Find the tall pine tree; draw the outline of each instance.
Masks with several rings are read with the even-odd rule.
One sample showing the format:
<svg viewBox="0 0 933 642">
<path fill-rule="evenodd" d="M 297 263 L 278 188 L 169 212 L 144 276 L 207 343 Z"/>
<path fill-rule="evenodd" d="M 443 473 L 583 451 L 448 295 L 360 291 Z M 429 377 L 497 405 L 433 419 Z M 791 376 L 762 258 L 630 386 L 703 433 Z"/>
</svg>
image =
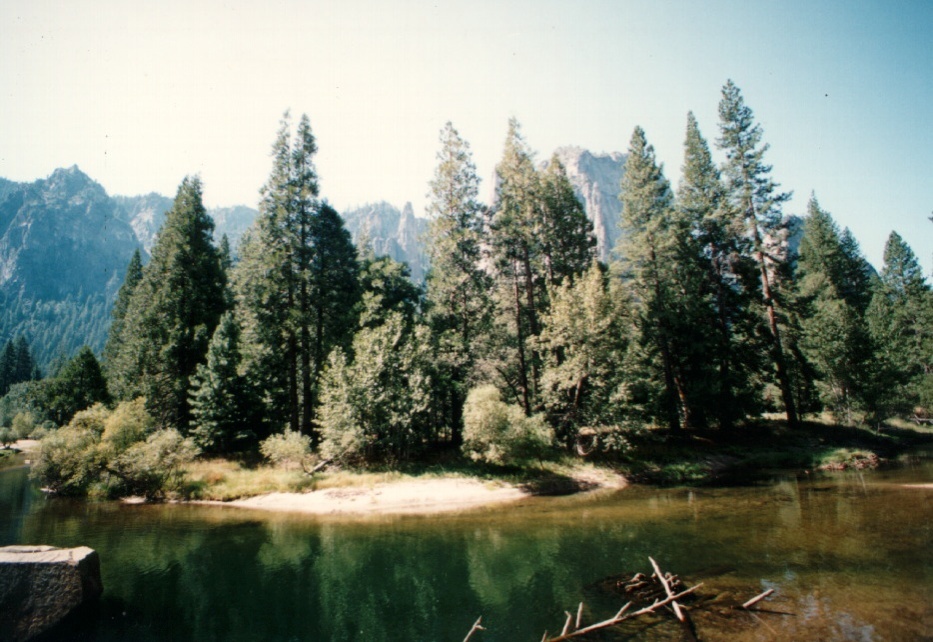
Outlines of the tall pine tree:
<svg viewBox="0 0 933 642">
<path fill-rule="evenodd" d="M 225 279 L 218 253 L 212 242 L 213 222 L 203 206 L 201 179 L 189 177 L 182 182 L 153 248 L 150 263 L 142 270 L 142 278 L 132 293 L 124 318 L 117 354 L 109 370 L 122 399 L 145 396 L 149 410 L 162 425 L 187 430 L 190 419 L 189 393 L 190 379 L 199 364 L 204 361 L 209 341 L 223 311 Z"/>
<path fill-rule="evenodd" d="M 764 163 L 764 156 L 770 147 L 762 142 L 762 129 L 754 120 L 753 112 L 745 103 L 739 89 L 730 79 L 723 88 L 719 106 L 720 130 L 719 147 L 727 154 L 724 169 L 729 207 L 735 223 L 744 225 L 745 254 L 753 260 L 757 268 L 757 284 L 748 281 L 743 286 L 751 291 L 758 290 L 765 314 L 770 340 L 770 354 L 788 423 L 791 427 L 797 425 L 798 417 L 788 361 L 782 338 L 777 297 L 776 276 L 780 267 L 768 251 L 767 242 L 778 235 L 782 218 L 780 206 L 790 198 L 790 194 L 777 191 L 779 186 L 771 177 L 771 166 Z"/>
<path fill-rule="evenodd" d="M 436 156 L 438 162 L 430 188 L 427 212 L 431 220 L 428 238 L 428 251 L 431 267 L 427 280 L 427 299 L 432 333 L 438 347 L 438 376 L 435 382 L 438 388 L 435 392 L 440 401 L 455 444 L 461 443 L 463 406 L 466 397 L 468 380 L 476 359 L 476 338 L 488 330 L 491 316 L 491 303 L 489 293 L 493 282 L 482 266 L 482 233 L 484 208 L 478 200 L 479 182 L 469 145 L 449 121 L 440 133 L 441 149 Z"/>
</svg>

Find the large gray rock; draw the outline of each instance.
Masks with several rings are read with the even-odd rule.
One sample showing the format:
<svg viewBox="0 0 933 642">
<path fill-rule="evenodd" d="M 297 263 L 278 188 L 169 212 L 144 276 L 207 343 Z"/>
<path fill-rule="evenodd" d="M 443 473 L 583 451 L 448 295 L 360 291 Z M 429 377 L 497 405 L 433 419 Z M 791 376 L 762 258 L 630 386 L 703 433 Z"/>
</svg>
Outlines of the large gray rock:
<svg viewBox="0 0 933 642">
<path fill-rule="evenodd" d="M 99 555 L 89 547 L 63 549 L 47 546 L 0 546 L 0 640 L 17 642 L 30 639 L 48 630 L 83 603 L 98 598 L 102 592 Z"/>
</svg>

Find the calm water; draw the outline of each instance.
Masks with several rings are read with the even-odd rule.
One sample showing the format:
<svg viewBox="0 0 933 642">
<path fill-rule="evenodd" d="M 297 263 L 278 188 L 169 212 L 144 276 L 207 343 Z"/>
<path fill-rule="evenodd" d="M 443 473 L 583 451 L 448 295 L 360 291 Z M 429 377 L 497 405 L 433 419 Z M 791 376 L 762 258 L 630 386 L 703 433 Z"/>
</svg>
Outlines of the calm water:
<svg viewBox="0 0 933 642">
<path fill-rule="evenodd" d="M 649 570 L 648 554 L 689 582 L 705 581 L 706 594 L 742 601 L 771 586 L 778 591 L 766 608 L 787 613 L 725 617 L 717 603 L 693 613 L 702 640 L 933 640 L 933 490 L 903 488 L 902 483 L 933 481 L 933 466 L 927 461 L 896 470 L 798 480 L 789 477 L 758 487 L 660 490 L 635 488 L 596 497 L 538 498 L 511 507 L 452 516 L 337 519 L 280 515 L 214 507 L 77 502 L 45 498 L 27 479 L 25 468 L 0 471 L 0 544 L 90 545 L 101 554 L 105 594 L 96 610 L 74 626 L 63 639 L 102 640 L 431 640 L 460 642 L 479 614 L 488 629 L 473 636 L 472 641 L 539 641 L 544 630 L 560 630 L 566 611 L 586 601 L 586 622 L 610 616 L 622 602 L 592 585 L 609 574 Z M 679 640 L 682 632 L 659 618 L 602 639 Z"/>
</svg>

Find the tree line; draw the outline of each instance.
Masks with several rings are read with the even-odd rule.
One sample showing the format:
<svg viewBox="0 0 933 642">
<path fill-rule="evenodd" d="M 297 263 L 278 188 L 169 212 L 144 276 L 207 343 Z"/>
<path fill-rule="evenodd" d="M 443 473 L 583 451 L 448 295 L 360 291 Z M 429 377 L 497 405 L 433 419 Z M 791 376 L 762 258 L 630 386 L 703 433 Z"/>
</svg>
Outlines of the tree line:
<svg viewBox="0 0 933 642">
<path fill-rule="evenodd" d="M 489 207 L 478 200 L 479 182 L 469 145 L 449 122 L 443 129 L 428 202 L 430 271 L 423 287 L 412 284 L 406 266 L 353 245 L 339 215 L 321 196 L 313 159 L 318 147 L 306 115 L 294 129 L 286 113 L 272 148 L 272 171 L 262 189 L 258 218 L 233 257 L 225 240 L 215 246 L 198 177 L 183 180 L 145 267 L 135 254 L 117 298 L 102 364 L 107 384 L 94 401 L 143 399 L 157 426 L 174 428 L 205 452 L 223 453 L 254 448 L 261 440 L 286 430 L 299 433 L 325 458 L 352 462 L 405 460 L 431 448 L 452 444 L 488 461 L 530 455 L 553 444 L 615 448 L 634 426 L 657 425 L 672 431 L 733 427 L 766 411 L 781 412 L 794 427 L 805 413 L 828 410 L 841 420 L 879 423 L 894 414 L 933 407 L 933 294 L 910 247 L 894 232 L 888 240 L 880 274 L 866 262 L 855 240 L 811 197 L 798 252 L 791 252 L 783 206 L 790 197 L 772 178 L 763 131 L 731 80 L 722 89 L 716 145 L 725 159 L 717 165 L 693 115 L 688 113 L 681 183 L 674 190 L 640 126 L 632 134 L 621 188 L 621 238 L 611 265 L 598 263 L 592 226 L 557 156 L 540 168 L 513 118 L 496 171 L 495 200 Z"/>
</svg>

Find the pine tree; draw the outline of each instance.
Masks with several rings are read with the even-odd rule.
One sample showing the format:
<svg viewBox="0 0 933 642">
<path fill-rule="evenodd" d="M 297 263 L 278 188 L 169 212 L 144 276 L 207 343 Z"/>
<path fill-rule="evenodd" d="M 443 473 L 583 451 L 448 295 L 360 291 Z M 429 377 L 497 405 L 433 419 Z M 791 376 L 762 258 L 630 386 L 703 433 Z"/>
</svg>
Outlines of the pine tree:
<svg viewBox="0 0 933 642">
<path fill-rule="evenodd" d="M 72 359 L 65 364 L 55 378 L 48 382 L 48 408 L 52 421 L 61 426 L 67 424 L 76 413 L 89 407 L 96 403 L 108 403 L 111 399 L 102 369 L 93 352 L 88 346 L 83 346 Z"/>
<path fill-rule="evenodd" d="M 117 294 L 111 315 L 112 319 L 102 357 L 105 368 L 109 374 L 119 352 L 122 341 L 122 334 L 126 315 L 133 292 L 141 280 L 143 267 L 140 251 L 138 247 L 133 254 L 126 270 L 123 282 Z M 120 379 L 110 376 L 115 386 Z M 122 397 L 122 391 L 115 390 L 118 397 Z"/>
<path fill-rule="evenodd" d="M 239 261 L 234 271 L 234 285 L 238 314 L 243 331 L 244 360 L 251 380 L 267 401 L 271 421 L 286 421 L 291 429 L 316 437 L 313 426 L 318 380 L 326 356 L 334 346 L 346 344 L 355 324 L 349 322 L 357 296 L 355 251 L 340 218 L 333 209 L 317 199 L 319 191 L 316 172 L 312 160 L 317 148 L 307 116 L 301 117 L 293 144 L 286 113 L 273 148 L 273 169 L 263 189 L 259 215 L 249 236 L 241 245 Z"/>
<path fill-rule="evenodd" d="M 209 341 L 223 311 L 225 280 L 217 250 L 212 243 L 213 222 L 203 206 L 201 179 L 188 177 L 182 182 L 153 248 L 150 262 L 143 270 L 142 278 L 133 291 L 125 316 L 118 350 L 111 372 L 117 383 L 114 388 L 124 400 L 144 395 L 149 410 L 161 424 L 187 430 L 190 418 L 188 394 L 191 377 L 205 357 Z"/>
<path fill-rule="evenodd" d="M 635 315 L 641 342 L 646 349 L 644 366 L 651 371 L 657 358 L 660 378 L 659 412 L 671 430 L 692 426 L 695 420 L 688 379 L 686 375 L 687 351 L 683 349 L 689 342 L 680 330 L 687 328 L 683 305 L 691 294 L 678 287 L 676 274 L 679 236 L 683 232 L 673 210 L 673 196 L 669 184 L 655 158 L 654 148 L 649 144 L 641 127 L 636 127 L 633 133 L 621 185 L 622 216 L 620 224 L 622 231 L 619 254 L 622 258 L 622 271 L 636 301 Z"/>
<path fill-rule="evenodd" d="M 555 153 L 551 159 L 540 180 L 541 220 L 539 235 L 541 240 L 543 260 L 549 286 L 556 286 L 567 280 L 571 283 L 588 269 L 596 259 L 596 241 L 592 223 L 587 217 L 583 206 L 576 196 L 563 165 Z"/>
<path fill-rule="evenodd" d="M 713 161 L 708 144 L 702 135 L 692 111 L 688 116 L 683 174 L 677 195 L 677 210 L 683 229 L 680 240 L 684 260 L 702 275 L 697 286 L 688 290 L 698 297 L 706 297 L 705 310 L 697 311 L 703 318 L 701 325 L 715 330 L 705 337 L 706 349 L 703 357 L 715 365 L 716 371 L 710 374 L 709 414 L 715 417 L 721 427 L 728 427 L 754 409 L 750 383 L 753 379 L 752 373 L 759 368 L 754 352 L 747 349 L 753 330 L 748 314 L 749 301 L 737 284 L 740 274 L 748 271 L 747 259 L 740 254 L 741 232 L 730 218 L 725 190 L 720 173 Z"/>
<path fill-rule="evenodd" d="M 853 272 L 857 264 L 864 261 L 851 235 L 841 233 L 830 215 L 821 209 L 814 195 L 810 200 L 797 265 L 797 298 L 801 311 L 802 347 L 809 362 L 816 366 L 822 399 L 827 406 L 847 421 L 852 421 L 852 410 L 872 406 L 875 393 L 873 385 L 878 374 L 873 371 L 873 350 L 861 303 L 867 296 L 867 282 L 861 291 L 854 290 Z"/>
<path fill-rule="evenodd" d="M 546 283 L 540 276 L 542 239 L 538 234 L 541 218 L 540 181 L 534 166 L 532 153 L 521 135 L 519 123 L 513 118 L 510 122 L 502 159 L 496 168 L 496 205 L 487 213 L 491 257 L 496 283 L 495 295 L 501 364 L 495 368 L 506 380 L 507 387 L 517 392 L 518 401 L 529 416 L 537 403 L 540 365 L 540 356 L 532 341 L 540 333 L 539 312 L 545 305 Z"/>
<path fill-rule="evenodd" d="M 432 330 L 439 353 L 439 371 L 437 395 L 446 409 L 453 442 L 459 444 L 462 438 L 462 413 L 467 391 L 466 383 L 475 363 L 475 339 L 489 328 L 491 310 L 490 291 L 492 284 L 489 274 L 482 268 L 482 235 L 484 208 L 478 200 L 479 182 L 469 146 L 449 121 L 440 134 L 441 148 L 437 155 L 438 164 L 431 182 L 427 212 L 431 219 L 427 249 L 431 265 L 427 280 L 427 299 Z"/>
<path fill-rule="evenodd" d="M 728 201 L 735 224 L 744 226 L 744 236 L 748 245 L 742 251 L 755 262 L 758 273 L 758 285 L 747 281 L 743 286 L 751 291 L 757 289 L 760 293 L 770 335 L 770 353 L 789 426 L 797 426 L 798 419 L 791 378 L 781 334 L 775 278 L 778 268 L 767 250 L 767 241 L 777 235 L 781 222 L 781 205 L 790 198 L 790 193 L 777 192 L 779 185 L 770 177 L 772 167 L 764 163 L 764 156 L 770 146 L 761 143 L 763 129 L 755 123 L 752 110 L 746 105 L 738 88 L 730 79 L 723 88 L 719 109 L 721 138 L 717 142 L 727 155 L 724 170 Z"/>
<path fill-rule="evenodd" d="M 198 366 L 192 381 L 190 396 L 194 427 L 191 432 L 196 444 L 206 452 L 222 453 L 241 449 L 255 443 L 259 435 L 255 431 L 259 424 L 257 416 L 258 401 L 253 397 L 252 389 L 240 371 L 239 328 L 233 313 L 227 312 L 222 316 L 209 345 L 206 362 Z"/>
<path fill-rule="evenodd" d="M 925 408 L 933 408 L 933 291 L 924 279 L 920 265 L 908 244 L 895 232 L 891 232 L 885 247 L 883 267 L 866 315 L 870 332 L 877 346 L 876 359 L 887 366 L 892 374 L 890 388 L 898 390 L 897 398 L 891 401 L 892 410 L 908 410 L 912 404 L 919 404 Z"/>
</svg>

